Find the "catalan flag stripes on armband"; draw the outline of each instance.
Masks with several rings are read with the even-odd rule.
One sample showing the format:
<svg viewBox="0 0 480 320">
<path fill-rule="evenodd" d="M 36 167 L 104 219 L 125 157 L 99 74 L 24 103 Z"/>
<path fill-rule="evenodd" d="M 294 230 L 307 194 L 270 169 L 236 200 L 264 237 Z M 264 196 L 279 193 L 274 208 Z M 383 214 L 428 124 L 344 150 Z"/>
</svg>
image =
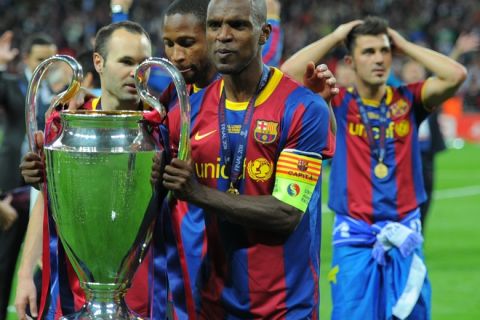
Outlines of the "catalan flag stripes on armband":
<svg viewBox="0 0 480 320">
<path fill-rule="evenodd" d="M 304 152 L 290 149 L 287 149 L 282 151 L 277 162 L 275 187 L 274 185 L 273 196 L 282 201 L 297 208 L 303 212 L 306 211 L 316 185 L 321 173 L 322 160 L 320 154 Z"/>
</svg>

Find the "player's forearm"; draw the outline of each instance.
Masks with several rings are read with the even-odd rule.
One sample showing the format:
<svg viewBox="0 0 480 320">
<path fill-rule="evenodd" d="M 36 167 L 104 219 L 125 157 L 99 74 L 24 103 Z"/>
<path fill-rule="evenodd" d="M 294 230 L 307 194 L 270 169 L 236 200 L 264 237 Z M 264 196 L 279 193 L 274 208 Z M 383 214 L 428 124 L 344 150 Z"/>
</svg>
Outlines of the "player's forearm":
<svg viewBox="0 0 480 320">
<path fill-rule="evenodd" d="M 20 266 L 18 272 L 19 276 L 29 277 L 33 277 L 33 272 L 37 263 L 41 257 L 42 253 L 43 220 L 43 197 L 40 193 L 32 210 L 28 225 Z"/>
<path fill-rule="evenodd" d="M 330 50 L 337 46 L 341 41 L 332 33 L 315 42 L 300 50 L 293 55 L 287 60 L 283 64 L 281 67 L 281 70 L 299 82 L 302 83 L 306 67 L 308 63 L 312 61 L 316 64 L 324 58 Z"/>
<path fill-rule="evenodd" d="M 408 42 L 402 49 L 406 54 L 423 65 L 428 70 L 433 73 L 435 77 L 450 84 L 450 87 L 454 88 L 458 88 L 465 79 L 466 77 L 466 68 L 451 58 L 435 51 L 410 42 Z"/>
<path fill-rule="evenodd" d="M 212 213 L 233 223 L 239 224 L 249 228 L 262 230 L 287 235 L 294 231 L 302 216 L 301 211 L 281 201 L 270 195 L 264 196 L 236 195 L 223 192 L 201 185 L 199 190 L 191 200 L 191 202 L 207 211 Z"/>
</svg>

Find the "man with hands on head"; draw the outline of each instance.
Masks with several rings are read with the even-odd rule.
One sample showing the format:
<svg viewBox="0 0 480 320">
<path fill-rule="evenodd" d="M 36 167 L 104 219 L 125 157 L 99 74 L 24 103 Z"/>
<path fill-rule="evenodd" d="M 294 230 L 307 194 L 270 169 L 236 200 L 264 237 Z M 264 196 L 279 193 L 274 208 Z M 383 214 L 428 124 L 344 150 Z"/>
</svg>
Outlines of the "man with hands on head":
<svg viewBox="0 0 480 320">
<path fill-rule="evenodd" d="M 330 50 L 344 42 L 348 51 L 345 62 L 355 70 L 354 87 L 340 89 L 340 93 L 331 100 L 337 123 L 337 147 L 330 176 L 329 206 L 335 213 L 335 219 L 333 240 L 334 250 L 332 269 L 329 275 L 332 290 L 333 308 L 332 319 L 430 319 L 430 287 L 423 258 L 419 207 L 425 200 L 418 142 L 418 125 L 434 108 L 453 95 L 466 77 L 466 70 L 462 65 L 441 54 L 408 41 L 396 31 L 390 28 L 385 20 L 377 17 L 368 17 L 341 25 L 335 31 L 298 52 L 283 65 L 283 69 L 300 79 L 302 70 L 297 65 L 322 59 Z M 386 85 L 393 57 L 393 49 L 419 62 L 434 75 L 424 81 L 393 88 Z"/>
</svg>

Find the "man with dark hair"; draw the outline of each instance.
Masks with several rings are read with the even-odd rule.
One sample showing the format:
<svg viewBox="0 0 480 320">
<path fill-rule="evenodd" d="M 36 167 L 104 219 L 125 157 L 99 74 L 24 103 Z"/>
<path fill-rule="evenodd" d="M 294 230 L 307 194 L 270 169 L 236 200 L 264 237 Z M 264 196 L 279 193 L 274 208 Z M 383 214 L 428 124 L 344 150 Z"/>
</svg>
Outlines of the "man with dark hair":
<svg viewBox="0 0 480 320">
<path fill-rule="evenodd" d="M 27 82 L 29 81 L 32 73 L 39 64 L 46 59 L 56 54 L 57 48 L 51 37 L 45 34 L 40 33 L 34 34 L 28 37 L 22 47 L 22 54 L 26 67 L 25 71 Z M 39 111 L 37 115 L 37 120 L 39 127 L 43 127 L 45 124 L 45 113 L 49 106 L 50 100 L 53 94 L 48 88 L 44 85 L 40 93 L 40 99 Z M 22 92 L 26 91 L 26 86 L 24 90 L 22 87 Z"/>
<path fill-rule="evenodd" d="M 207 87 L 217 77 L 217 73 L 207 54 L 207 46 L 205 38 L 205 20 L 209 0 L 176 0 L 166 10 L 164 16 L 162 30 L 165 53 L 167 57 L 179 70 L 189 86 L 188 89 L 190 94 L 197 92 L 203 88 Z M 172 82 L 164 92 L 161 101 L 172 107 L 177 101 L 177 95 Z"/>
<path fill-rule="evenodd" d="M 6 66 L 15 57 L 11 50 L 0 51 L 0 163 L 1 167 L 0 174 L 0 217 L 6 216 L 5 225 L 0 225 L 0 320 L 5 317 L 10 295 L 10 289 L 17 259 L 28 222 L 28 212 L 29 192 L 28 188 L 18 189 L 24 184 L 18 168 L 22 154 L 21 147 L 25 137 L 25 100 L 27 87 L 33 71 L 41 61 L 56 53 L 56 47 L 51 38 L 43 34 L 33 34 L 25 40 L 22 50 L 22 56 L 24 67 L 18 75 L 6 74 Z M 52 93 L 47 84 L 43 83 L 39 90 L 39 98 L 40 110 L 46 110 Z M 11 45 L 13 34 L 8 32 L 1 36 L 2 49 Z M 44 123 L 44 117 L 38 116 L 38 122 Z"/>
<path fill-rule="evenodd" d="M 49 237 L 55 234 L 55 230 L 49 230 L 49 234 L 42 234 L 43 210 L 32 210 L 32 214 L 29 224 L 21 263 L 18 273 L 18 282 L 16 302 L 17 311 L 21 320 L 26 319 L 25 311 L 28 304 L 33 317 L 39 314 L 41 318 L 53 319 L 63 314 L 70 314 L 79 309 L 84 301 L 83 294 L 78 285 L 78 280 L 69 265 L 61 262 L 52 269 L 48 261 L 54 266 L 56 258 L 49 259 L 57 254 L 57 248 L 50 247 L 50 252 L 41 252 L 42 236 L 49 244 Z M 101 97 L 87 101 L 82 107 L 83 109 L 98 110 L 139 110 L 143 109 L 134 84 L 134 72 L 137 66 L 147 58 L 151 56 L 151 43 L 148 35 L 141 26 L 133 22 L 122 22 L 109 25 L 99 30 L 98 34 L 100 39 L 93 54 L 93 62 L 96 72 L 99 73 L 102 92 Z M 148 292 L 148 276 L 139 276 L 140 281 L 136 281 L 126 298 L 127 302 L 133 310 L 143 315 L 149 315 L 149 303 L 144 292 Z M 43 181 L 43 161 L 36 153 L 28 153 L 22 164 L 22 173 L 28 183 L 37 183 Z M 45 259 L 43 265 L 42 291 L 39 310 L 37 310 L 37 300 L 35 286 L 33 282 L 33 273 L 37 262 L 40 257 L 40 252 Z M 58 118 L 51 116 L 48 121 L 45 135 L 47 140 L 54 136 L 58 130 L 53 130 L 58 124 Z M 148 271 L 145 262 L 138 271 L 146 275 Z M 42 209 L 43 197 L 39 197 L 39 202 L 36 206 Z M 59 279 L 59 273 L 68 275 L 68 279 Z M 36 180 L 28 178 L 33 176 Z"/>
<path fill-rule="evenodd" d="M 182 221 L 176 219 L 198 212 L 205 216 L 206 232 L 206 245 L 202 250 L 201 272 L 193 279 L 187 279 L 187 284 L 192 286 L 193 297 L 187 297 L 187 308 L 190 318 L 217 319 L 233 317 L 270 319 L 288 317 L 300 319 L 318 316 L 319 226 L 321 160 L 333 154 L 333 138 L 330 131 L 328 107 L 322 98 L 292 81 L 277 69 L 265 66 L 262 61 L 262 48 L 271 33 L 271 26 L 266 23 L 265 0 L 212 0 L 208 7 L 206 37 L 211 60 L 222 77 L 192 97 L 192 163 L 173 159 L 163 175 L 163 185 L 172 191 L 176 198 L 171 214 L 174 226 L 181 226 Z M 168 115 L 171 143 L 178 147 L 178 108 L 174 107 Z"/>
<path fill-rule="evenodd" d="M 82 87 L 88 90 L 88 92 L 92 94 L 97 97 L 99 97 L 101 92 L 100 89 L 101 85 L 100 78 L 97 72 L 96 72 L 92 57 L 93 57 L 93 50 L 89 50 L 79 54 L 76 58 L 77 62 L 82 66 L 84 77 Z"/>
<path fill-rule="evenodd" d="M 208 0 L 176 0 L 166 9 L 163 24 L 163 41 L 167 58 L 179 69 L 188 85 L 189 94 L 197 93 L 218 78 L 217 71 L 208 54 L 206 36 L 205 32 Z M 205 257 L 206 239 L 203 211 L 190 209 L 180 206 L 174 208 L 172 214 L 165 215 L 165 223 L 172 226 L 171 232 L 166 232 L 168 274 L 174 309 L 177 318 L 194 317 L 192 311 L 194 307 L 188 302 L 193 300 L 192 288 L 195 284 L 202 259 Z M 272 41 L 269 36 L 264 39 L 266 43 L 270 43 L 269 50 L 262 50 L 263 59 L 265 63 L 271 62 L 278 55 L 270 51 L 281 44 L 277 17 L 277 27 Z M 177 101 L 176 91 L 171 84 L 162 96 L 161 101 L 170 108 L 174 106 Z M 274 6 L 277 1 L 269 1 L 272 16 L 278 14 L 279 6 Z M 269 19 L 268 23 L 275 23 L 275 20 Z M 265 23 L 265 16 L 262 21 Z M 328 79 L 331 75 L 324 78 Z"/>
<path fill-rule="evenodd" d="M 418 142 L 418 125 L 437 106 L 454 94 L 466 77 L 466 71 L 464 67 L 448 57 L 408 41 L 397 32 L 389 27 L 386 21 L 377 17 L 368 17 L 364 21 L 358 20 L 341 25 L 335 31 L 298 52 L 282 65 L 284 69 L 300 79 L 302 63 L 321 60 L 331 49 L 345 41 L 349 51 L 344 61 L 355 71 L 354 87 L 340 89 L 340 93 L 331 101 L 337 121 L 337 151 L 332 161 L 329 207 L 335 212 L 333 267 L 329 275 L 332 290 L 333 308 L 332 319 L 430 319 L 430 287 L 423 258 L 420 216 L 420 206 L 426 199 L 422 177 L 420 154 Z M 421 64 L 434 75 L 423 81 L 394 88 L 386 85 L 392 62 L 393 47 Z"/>
</svg>

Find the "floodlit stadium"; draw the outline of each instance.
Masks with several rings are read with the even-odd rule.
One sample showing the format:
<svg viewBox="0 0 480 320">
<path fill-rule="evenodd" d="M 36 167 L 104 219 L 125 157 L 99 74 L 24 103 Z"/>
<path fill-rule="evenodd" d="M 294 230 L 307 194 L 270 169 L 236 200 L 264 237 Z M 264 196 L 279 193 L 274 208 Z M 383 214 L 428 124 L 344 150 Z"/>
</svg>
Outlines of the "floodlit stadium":
<svg viewBox="0 0 480 320">
<path fill-rule="evenodd" d="M 224 207 L 210 207 L 198 201 L 191 207 L 175 202 L 169 214 L 195 217 L 187 227 L 173 218 L 165 240 L 171 247 L 159 250 L 171 260 L 143 267 L 140 278 L 150 286 L 137 297 L 144 317 L 153 316 L 153 287 L 161 288 L 162 311 L 171 319 L 183 319 L 194 314 L 241 315 L 245 318 L 284 318 L 291 312 L 315 319 L 350 320 L 347 314 L 370 299 L 381 307 L 360 306 L 374 315 L 387 308 L 385 319 L 413 319 L 424 311 L 423 298 L 429 295 L 425 270 L 431 285 L 431 320 L 480 320 L 480 231 L 480 0 L 374 0 L 370 1 L 268 0 L 248 0 L 248 21 L 237 11 L 234 21 L 219 21 L 247 3 L 240 0 L 210 0 L 211 20 L 197 21 L 209 16 L 198 0 L 43 0 L 0 0 L 0 229 L 0 320 L 17 320 L 16 294 L 25 299 L 27 289 L 17 290 L 25 233 L 34 202 L 29 202 L 30 187 L 26 185 L 24 158 L 33 139 L 32 122 L 45 129 L 47 146 L 61 127 L 58 113 L 44 115 L 54 97 L 69 87 L 73 72 L 55 64 L 31 97 L 29 83 L 37 65 L 54 54 L 75 57 L 88 75 L 88 91 L 79 108 L 101 113 L 108 81 L 115 84 L 116 70 L 97 74 L 106 64 L 111 33 L 107 29 L 102 47 L 94 43 L 97 31 L 113 22 L 138 22 L 125 32 L 114 53 L 139 46 L 142 59 L 121 58 L 118 63 L 133 69 L 118 91 L 136 97 L 135 80 L 147 87 L 145 69 L 134 76 L 132 71 L 151 52 L 154 57 L 170 57 L 169 70 L 152 68 L 147 86 L 171 111 L 179 100 L 169 74 L 178 68 L 186 83 L 191 98 L 196 121 L 209 101 L 216 101 L 212 121 L 199 121 L 204 126 L 220 123 L 219 127 L 197 128 L 190 133 L 197 154 L 212 147 L 212 161 L 194 163 L 192 176 L 199 183 L 233 197 L 250 197 L 250 205 L 241 208 L 248 213 L 267 196 L 299 216 L 297 224 L 277 231 L 275 224 L 236 216 L 222 216 Z M 49 291 L 38 292 L 45 314 L 61 310 L 60 296 L 76 313 L 85 301 L 77 281 L 124 284 L 144 258 L 154 220 L 150 211 L 151 159 L 156 146 L 138 140 L 136 152 L 148 144 L 148 154 L 98 161 L 109 168 L 63 168 L 64 163 L 80 163 L 81 154 L 70 156 L 47 153 L 49 188 L 59 185 L 82 188 L 82 184 L 106 189 L 118 186 L 121 195 L 113 199 L 127 208 L 149 206 L 144 216 L 122 221 L 121 229 L 110 232 L 94 222 L 85 227 L 98 233 L 91 243 L 106 243 L 115 232 L 116 247 L 106 251 L 85 250 L 81 228 L 67 223 L 67 236 L 60 234 L 74 268 L 61 264 L 69 279 L 58 285 L 58 269 L 42 266 L 54 276 L 47 280 L 55 299 L 49 300 Z M 374 273 L 399 261 L 403 271 L 392 277 L 390 291 L 365 285 L 384 281 L 342 278 L 349 271 L 338 265 L 364 248 L 372 249 L 366 258 Z M 329 117 L 310 117 L 300 100 L 311 95 L 292 93 L 300 82 L 323 97 L 312 95 L 311 105 L 333 108 Z M 248 71 L 253 58 L 258 58 L 257 82 L 252 90 L 240 91 L 249 101 L 231 99 L 230 93 L 251 83 L 229 81 Z M 60 212 L 60 204 L 79 211 L 84 223 L 88 209 L 69 192 L 68 201 L 57 194 L 50 194 L 50 205 Z M 184 132 L 186 126 L 170 127 L 149 113 L 149 125 L 162 128 L 146 130 L 164 142 L 166 132 Z M 284 94 L 277 102 L 279 118 L 255 118 L 256 106 L 264 104 L 274 109 L 269 95 Z M 50 250 L 42 256 L 58 259 L 58 244 L 53 244 L 57 230 L 50 227 L 48 236 L 43 235 L 43 248 Z M 83 144 L 97 132 L 80 133 L 79 150 L 100 150 L 100 146 Z M 306 69 L 308 62 L 326 65 L 337 82 L 330 86 L 323 69 Z M 151 275 L 154 268 L 173 278 L 171 288 Z M 25 119 L 24 100 L 38 108 L 35 119 Z M 123 215 L 104 202 L 109 224 Z M 41 203 L 42 229 L 59 222 L 44 213 Z M 134 106 L 143 112 L 151 101 L 141 97 Z M 35 286 L 42 283 L 39 263 L 35 263 Z M 41 239 L 36 237 L 35 258 L 41 258 Z M 171 145 L 172 150 L 188 146 L 188 138 Z M 124 170 L 141 178 L 121 180 Z M 218 96 L 202 89 L 219 85 Z M 224 44 L 210 52 L 200 46 Z M 175 38 L 184 28 L 194 35 Z M 271 29 L 254 27 L 266 19 Z M 293 146 L 282 150 L 274 149 L 287 141 Z M 317 129 L 322 141 L 307 135 Z M 43 175 L 43 170 L 29 170 L 29 175 Z M 181 150 L 179 158 L 191 156 L 190 151 Z M 211 258 L 208 239 L 218 240 L 212 248 Z M 123 153 L 126 144 L 110 149 Z M 129 197 L 135 189 L 145 197 Z M 296 251 L 302 244 L 307 259 Z M 193 15 L 182 21 L 167 18 Z M 235 50 L 228 46 L 238 42 L 242 48 Z M 311 199 L 321 199 L 317 206 L 313 209 Z M 317 126 L 302 128 L 314 119 Z M 62 176 L 51 173 L 62 166 Z M 375 26 L 361 29 L 367 20 Z M 443 101 L 437 106 L 426 105 L 433 101 Z M 163 201 L 175 201 L 171 193 Z M 268 263 L 260 253 L 268 251 Z M 320 273 L 318 269 L 318 250 L 320 246 Z M 232 198 L 218 202 L 233 204 Z M 92 57 L 95 48 L 103 53 Z M 355 267 L 351 260 L 342 266 Z M 321 223 L 314 217 L 321 211 Z M 339 259 L 335 254 L 346 247 Z M 115 132 L 112 137 L 129 136 Z M 232 140 L 241 146 L 232 149 Z M 334 126 L 331 113 L 338 119 Z M 71 182 L 77 174 L 83 178 Z M 356 313 L 353 319 L 364 319 Z"/>
</svg>

